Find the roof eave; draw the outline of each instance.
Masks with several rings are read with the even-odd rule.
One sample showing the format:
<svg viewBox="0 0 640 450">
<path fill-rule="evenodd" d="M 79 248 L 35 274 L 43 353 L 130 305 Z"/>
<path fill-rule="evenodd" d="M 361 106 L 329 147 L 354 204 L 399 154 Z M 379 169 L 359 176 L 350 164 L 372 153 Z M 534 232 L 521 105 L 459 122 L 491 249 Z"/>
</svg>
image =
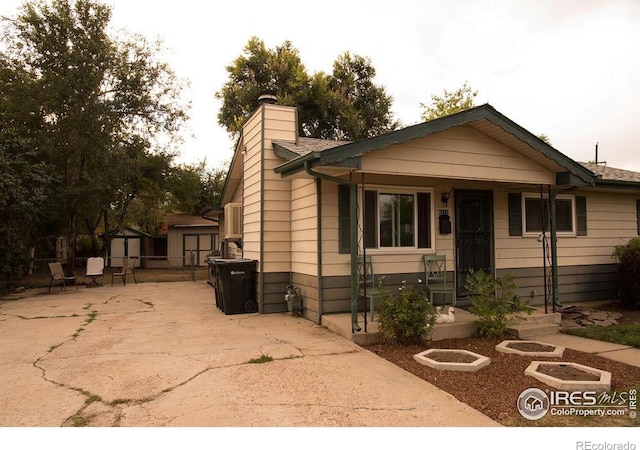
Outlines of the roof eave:
<svg viewBox="0 0 640 450">
<path fill-rule="evenodd" d="M 595 182 L 595 187 L 605 187 L 614 188 L 627 189 L 640 190 L 640 182 L 631 181 L 617 180 L 602 179 L 598 178 Z"/>
<path fill-rule="evenodd" d="M 298 157 L 292 160 L 286 162 L 274 168 L 274 172 L 280 174 L 284 178 L 293 175 L 302 171 L 304 171 L 305 163 L 310 162 L 310 166 L 314 166 L 313 161 L 320 161 L 320 152 L 311 152 L 304 155 Z"/>
<path fill-rule="evenodd" d="M 280 157 L 288 161 L 289 161 L 296 158 L 300 156 L 299 154 L 294 152 L 287 149 L 275 142 L 273 142 L 272 145 L 275 154 Z"/>
</svg>

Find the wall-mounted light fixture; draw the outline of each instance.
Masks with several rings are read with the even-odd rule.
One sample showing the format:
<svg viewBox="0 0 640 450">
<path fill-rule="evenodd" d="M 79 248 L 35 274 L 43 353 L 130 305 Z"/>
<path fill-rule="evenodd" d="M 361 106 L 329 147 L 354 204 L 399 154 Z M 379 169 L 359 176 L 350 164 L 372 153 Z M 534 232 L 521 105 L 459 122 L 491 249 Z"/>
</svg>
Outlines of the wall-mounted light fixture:
<svg viewBox="0 0 640 450">
<path fill-rule="evenodd" d="M 449 193 L 447 192 L 445 192 L 441 194 L 441 201 L 446 207 L 449 199 Z"/>
</svg>

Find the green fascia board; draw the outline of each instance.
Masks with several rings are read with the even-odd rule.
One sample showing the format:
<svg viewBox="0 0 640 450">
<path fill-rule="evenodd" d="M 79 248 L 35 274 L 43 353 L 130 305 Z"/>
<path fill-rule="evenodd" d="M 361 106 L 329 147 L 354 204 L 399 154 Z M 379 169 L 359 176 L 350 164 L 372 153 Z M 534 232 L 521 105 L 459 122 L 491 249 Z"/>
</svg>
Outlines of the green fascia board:
<svg viewBox="0 0 640 450">
<path fill-rule="evenodd" d="M 596 179 L 595 186 L 600 187 L 605 187 L 627 189 L 640 190 L 640 182 L 619 180 L 610 180 Z"/>
<path fill-rule="evenodd" d="M 285 148 L 276 143 L 273 143 L 272 145 L 275 154 L 280 157 L 287 160 L 287 161 L 300 157 L 300 155 Z"/>
<path fill-rule="evenodd" d="M 348 159 L 359 158 L 367 153 L 420 138 L 455 127 L 482 120 L 487 120 L 530 146 L 569 171 L 587 185 L 593 185 L 595 176 L 592 172 L 546 143 L 499 112 L 489 104 L 484 104 L 461 112 L 360 141 L 320 152 L 311 153 L 287 162 L 275 169 L 277 173 L 291 174 L 304 170 L 304 164 L 309 161 L 311 166 L 335 165 Z"/>
<path fill-rule="evenodd" d="M 275 173 L 279 173 L 282 177 L 286 177 L 295 174 L 304 170 L 305 164 L 306 162 L 315 161 L 319 159 L 319 152 L 311 152 L 289 161 L 274 168 Z"/>
</svg>

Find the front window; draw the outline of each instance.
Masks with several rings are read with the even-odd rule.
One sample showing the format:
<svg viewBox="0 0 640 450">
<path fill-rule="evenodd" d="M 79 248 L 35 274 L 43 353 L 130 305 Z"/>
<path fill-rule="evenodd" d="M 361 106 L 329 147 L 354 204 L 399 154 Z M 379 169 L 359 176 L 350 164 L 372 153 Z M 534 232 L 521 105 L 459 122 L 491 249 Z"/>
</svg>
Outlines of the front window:
<svg viewBox="0 0 640 450">
<path fill-rule="evenodd" d="M 414 202 L 414 195 L 410 194 L 379 193 L 379 219 L 380 241 L 380 247 L 411 247 L 415 246 Z"/>
<path fill-rule="evenodd" d="M 545 231 L 550 231 L 549 204 L 548 198 L 543 198 L 532 196 L 524 196 L 524 215 L 525 229 L 526 233 L 541 233 L 544 225 Z M 556 200 L 556 232 L 570 234 L 574 233 L 574 202 L 573 197 L 558 197 Z"/>
<path fill-rule="evenodd" d="M 365 244 L 367 248 L 432 248 L 433 237 L 432 210 L 432 192 L 394 192 L 386 189 L 381 191 L 367 190 L 365 194 L 364 208 Z"/>
</svg>

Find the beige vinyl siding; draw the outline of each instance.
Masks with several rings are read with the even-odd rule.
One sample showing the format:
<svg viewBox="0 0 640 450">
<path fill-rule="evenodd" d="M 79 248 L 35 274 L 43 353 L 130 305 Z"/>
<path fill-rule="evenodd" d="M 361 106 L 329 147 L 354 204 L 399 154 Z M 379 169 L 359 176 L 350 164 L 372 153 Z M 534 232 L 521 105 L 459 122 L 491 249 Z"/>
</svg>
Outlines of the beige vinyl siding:
<svg viewBox="0 0 640 450">
<path fill-rule="evenodd" d="M 291 180 L 282 177 L 274 172 L 274 168 L 283 163 L 283 159 L 277 156 L 273 151 L 272 140 L 284 140 L 295 141 L 296 135 L 295 109 L 276 105 L 264 105 L 264 113 L 263 124 L 264 128 L 263 179 L 262 190 L 263 200 L 262 204 L 263 226 L 263 260 L 261 266 L 261 272 L 291 272 Z"/>
<path fill-rule="evenodd" d="M 553 184 L 555 180 L 555 173 L 551 172 L 512 149 L 468 126 L 461 126 L 366 155 L 362 160 L 362 170 L 366 172 L 474 180 L 544 184 Z"/>
<path fill-rule="evenodd" d="M 587 197 L 587 236 L 558 236 L 558 266 L 575 266 L 601 264 L 613 264 L 617 262 L 611 258 L 614 246 L 625 242 L 637 234 L 635 203 L 636 196 L 620 192 L 612 193 L 589 190 L 575 193 L 575 195 L 582 195 Z M 497 192 L 494 197 L 495 201 L 494 213 L 495 223 L 496 269 L 536 267 L 542 266 L 542 244 L 534 237 L 509 236 L 507 192 Z"/>
<path fill-rule="evenodd" d="M 295 108 L 273 105 L 262 105 L 243 127 L 243 143 L 246 148 L 243 161 L 243 257 L 259 260 L 260 272 L 282 272 L 290 270 L 290 239 L 289 235 L 290 219 L 290 181 L 274 173 L 272 169 L 283 162 L 272 150 L 271 140 L 281 139 L 296 140 Z"/>
<path fill-rule="evenodd" d="M 317 263 L 318 256 L 317 251 L 317 202 L 316 183 L 314 179 L 301 179 L 292 181 L 291 204 L 291 236 L 292 242 L 291 247 L 292 267 L 292 271 L 296 273 L 317 276 L 318 272 Z"/>
<path fill-rule="evenodd" d="M 323 272 L 323 277 L 332 277 L 350 274 L 350 254 L 339 254 L 339 247 L 338 200 L 338 184 L 324 180 L 322 180 L 321 185 L 322 193 L 321 197 L 322 201 L 321 210 L 322 241 L 321 244 L 322 250 Z"/>
<path fill-rule="evenodd" d="M 243 129 L 243 143 L 246 149 L 243 158 L 243 188 L 242 192 L 243 218 L 243 242 L 242 257 L 252 259 L 259 260 L 260 254 L 260 233 L 261 227 L 260 222 L 261 196 L 260 173 L 261 165 L 260 160 L 262 151 L 261 144 L 261 119 L 262 111 L 260 108 L 247 122 Z"/>
</svg>

